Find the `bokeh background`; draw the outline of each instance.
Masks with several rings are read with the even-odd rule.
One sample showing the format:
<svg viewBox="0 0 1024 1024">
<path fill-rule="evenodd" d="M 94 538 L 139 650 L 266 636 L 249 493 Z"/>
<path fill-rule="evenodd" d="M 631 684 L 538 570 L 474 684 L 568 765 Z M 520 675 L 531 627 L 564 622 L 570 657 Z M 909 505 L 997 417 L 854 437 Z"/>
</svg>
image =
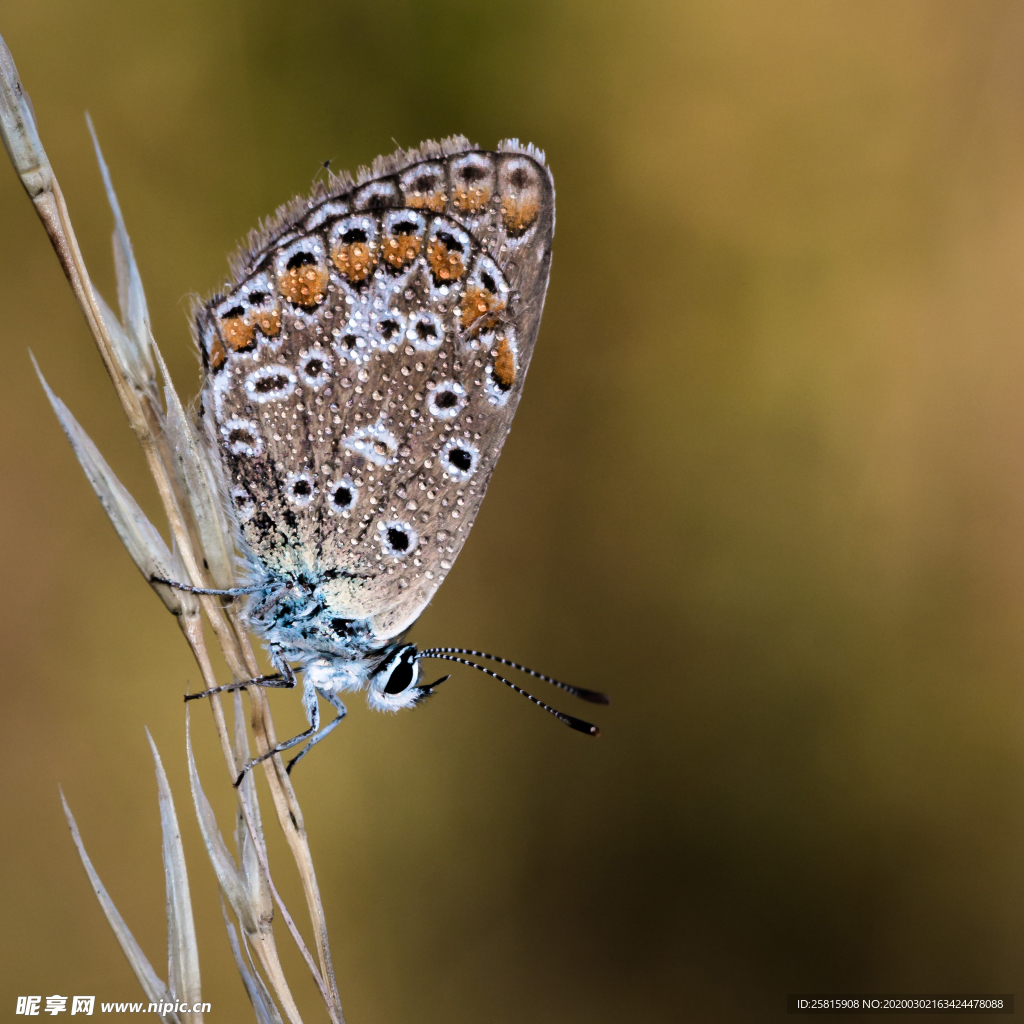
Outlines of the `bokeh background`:
<svg viewBox="0 0 1024 1024">
<path fill-rule="evenodd" d="M 596 743 L 570 732 L 487 679 L 464 669 L 417 713 L 383 717 L 363 707 L 295 773 L 325 897 L 348 1022 L 705 1022 L 782 1020 L 787 991 L 1024 991 L 1024 8 L 1010 0 L 639 0 L 434 0 L 304 5 L 236 0 L 153 3 L 42 1 L 4 5 L 0 28 L 16 56 L 97 284 L 113 299 L 109 218 L 82 115 L 89 109 L 105 148 L 148 291 L 154 328 L 183 395 L 199 382 L 186 324 L 187 296 L 219 285 L 227 253 L 260 217 L 307 186 L 323 160 L 350 168 L 401 145 L 461 131 L 485 146 L 514 135 L 546 148 L 558 189 L 558 229 L 547 309 L 524 400 L 470 543 L 413 638 L 484 648 L 614 695 Z M 6 1018 L 18 994 L 87 994 L 129 1000 L 139 991 L 91 893 L 62 819 L 57 786 L 63 785 L 98 870 L 154 964 L 165 960 L 156 786 L 142 726 L 153 730 L 180 805 L 212 1020 L 250 1020 L 187 796 L 181 694 L 197 675 L 174 625 L 119 546 L 32 376 L 27 348 L 140 501 L 157 515 L 144 465 L 46 239 L 14 175 L 0 169 L 0 343 L 7 386 L 1 403 L 3 782 L 0 788 L 0 1006 Z M 231 807 L 207 714 L 195 719 L 201 768 L 224 816 Z M 302 726 L 297 698 L 271 696 L 280 733 Z M 289 950 L 300 1001 L 320 1020 L 312 987 Z M 297 913 L 299 889 L 280 856 L 278 882 Z"/>
</svg>

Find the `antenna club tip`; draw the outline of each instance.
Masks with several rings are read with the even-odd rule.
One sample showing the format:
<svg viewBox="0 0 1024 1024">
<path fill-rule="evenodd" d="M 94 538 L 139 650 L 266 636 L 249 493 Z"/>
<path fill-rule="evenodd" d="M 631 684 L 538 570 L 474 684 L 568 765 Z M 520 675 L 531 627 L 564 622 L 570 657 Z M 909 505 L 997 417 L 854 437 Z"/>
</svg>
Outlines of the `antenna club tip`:
<svg viewBox="0 0 1024 1024">
<path fill-rule="evenodd" d="M 596 704 L 603 705 L 611 705 L 611 698 L 606 694 L 596 691 L 577 688 L 576 696 L 583 700 Z"/>
<path fill-rule="evenodd" d="M 563 715 L 562 720 L 573 729 L 588 735 L 596 737 L 600 735 L 600 731 L 597 726 L 569 715 Z"/>
</svg>

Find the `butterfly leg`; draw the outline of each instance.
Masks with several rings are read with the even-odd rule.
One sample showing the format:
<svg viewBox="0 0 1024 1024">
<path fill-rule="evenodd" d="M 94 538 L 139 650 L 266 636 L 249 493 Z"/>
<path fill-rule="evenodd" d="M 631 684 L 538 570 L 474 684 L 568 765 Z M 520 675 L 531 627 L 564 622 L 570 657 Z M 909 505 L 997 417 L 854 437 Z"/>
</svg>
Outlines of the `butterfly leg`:
<svg viewBox="0 0 1024 1024">
<path fill-rule="evenodd" d="M 347 714 L 347 709 L 338 696 L 331 690 L 319 690 L 315 691 L 331 704 L 337 710 L 338 714 L 336 718 L 321 730 L 315 733 L 295 758 L 289 761 L 286 771 L 290 774 L 294 767 L 309 751 L 312 747 L 323 739 L 334 730 Z"/>
<path fill-rule="evenodd" d="M 243 690 L 250 686 L 261 686 L 269 688 L 294 688 L 296 681 L 293 673 L 290 678 L 280 673 L 265 675 L 193 693 L 186 694 L 183 700 L 187 701 L 209 697 L 215 694 Z"/>
<path fill-rule="evenodd" d="M 240 785 L 247 772 L 257 765 L 268 759 L 293 747 L 317 731 L 320 718 L 318 705 L 313 687 L 307 683 L 304 687 L 303 702 L 310 728 L 286 741 L 280 742 L 272 749 L 252 759 L 243 767 L 234 784 L 236 788 Z M 296 678 L 292 669 L 283 659 L 275 657 L 273 662 L 282 669 L 282 673 L 290 680 L 291 686 L 296 685 Z"/>
<path fill-rule="evenodd" d="M 200 595 L 232 597 L 243 596 L 255 593 L 264 588 L 260 585 L 247 587 L 223 589 L 205 588 L 198 588 L 166 578 L 155 576 L 151 576 L 148 581 L 152 584 L 160 584 L 185 592 Z"/>
<path fill-rule="evenodd" d="M 271 750 L 249 761 L 243 768 L 234 784 L 236 789 L 250 769 L 266 760 L 295 746 L 307 739 L 312 737 L 297 757 L 288 764 L 287 769 L 289 773 L 295 763 L 317 742 L 334 729 L 347 712 L 344 706 L 334 694 L 321 691 L 322 695 L 339 711 L 338 717 L 321 731 L 320 726 L 320 714 L 317 696 L 318 690 L 307 682 L 304 687 L 303 702 L 311 727 L 288 740 L 279 743 Z"/>
<path fill-rule="evenodd" d="M 216 694 L 238 690 L 243 690 L 250 686 L 256 685 L 271 688 L 283 688 L 290 689 L 295 687 L 297 682 L 295 674 L 291 667 L 283 657 L 275 656 L 277 652 L 272 652 L 273 664 L 279 671 L 270 675 L 265 675 L 185 695 L 184 700 L 188 701 L 211 696 Z"/>
</svg>

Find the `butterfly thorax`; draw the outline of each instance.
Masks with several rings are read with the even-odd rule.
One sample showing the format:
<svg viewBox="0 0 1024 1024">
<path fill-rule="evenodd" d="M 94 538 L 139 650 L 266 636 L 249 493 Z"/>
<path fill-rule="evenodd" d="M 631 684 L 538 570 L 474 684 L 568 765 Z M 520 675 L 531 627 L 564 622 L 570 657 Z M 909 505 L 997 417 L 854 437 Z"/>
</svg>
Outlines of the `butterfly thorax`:
<svg viewBox="0 0 1024 1024">
<path fill-rule="evenodd" d="M 245 615 L 252 628 L 276 651 L 287 660 L 305 663 L 323 657 L 375 661 L 389 647 L 390 641 L 375 635 L 370 618 L 354 614 L 347 592 L 347 581 L 333 577 L 315 577 L 267 573 L 250 599 Z"/>
</svg>

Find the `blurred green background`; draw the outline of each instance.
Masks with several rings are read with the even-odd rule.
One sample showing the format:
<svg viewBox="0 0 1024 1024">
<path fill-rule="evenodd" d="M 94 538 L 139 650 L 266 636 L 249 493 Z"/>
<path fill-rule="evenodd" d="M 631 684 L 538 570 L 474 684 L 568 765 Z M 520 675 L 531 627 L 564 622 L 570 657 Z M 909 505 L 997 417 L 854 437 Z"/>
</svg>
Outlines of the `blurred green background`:
<svg viewBox="0 0 1024 1024">
<path fill-rule="evenodd" d="M 546 149 L 559 192 L 555 261 L 543 328 L 512 436 L 465 554 L 412 635 L 421 642 L 481 647 L 614 695 L 596 743 L 570 732 L 486 678 L 464 669 L 420 712 L 385 718 L 354 699 L 349 721 L 295 773 L 322 883 L 348 1022 L 709 1022 L 782 1020 L 787 991 L 1016 991 L 1024 999 L 1024 249 L 1024 7 L 1007 0 L 822 0 L 663 2 L 252 2 L 38 2 L 5 6 L 0 29 L 14 52 L 97 284 L 113 299 L 108 214 L 82 115 L 89 109 L 107 154 L 148 292 L 154 327 L 182 394 L 193 396 L 199 379 L 186 322 L 187 296 L 219 285 L 230 249 L 258 219 L 307 186 L 324 159 L 349 169 L 395 147 L 461 131 L 485 146 L 514 135 Z M 49 245 L 13 173 L 0 171 L 0 340 L 9 390 L 0 406 L 5 585 L 0 590 L 5 778 L 0 793 L 0 1008 L 24 993 L 134 998 L 138 989 L 88 887 L 61 816 L 57 786 L 63 785 L 98 870 L 153 962 L 164 962 L 163 893 L 155 783 L 142 725 L 153 730 L 175 789 L 190 865 L 210 1020 L 250 1020 L 187 796 L 181 694 L 199 680 L 174 625 L 119 546 L 32 374 L 27 348 L 146 509 L 158 509 L 143 463 Z M 231 802 L 206 712 L 195 718 L 201 771 L 226 821 Z M 280 941 L 310 1021 L 322 1019 L 310 984 L 282 929 Z M 272 695 L 279 733 L 302 726 L 297 697 Z M 278 850 L 278 882 L 297 914 L 299 889 Z"/>
</svg>

